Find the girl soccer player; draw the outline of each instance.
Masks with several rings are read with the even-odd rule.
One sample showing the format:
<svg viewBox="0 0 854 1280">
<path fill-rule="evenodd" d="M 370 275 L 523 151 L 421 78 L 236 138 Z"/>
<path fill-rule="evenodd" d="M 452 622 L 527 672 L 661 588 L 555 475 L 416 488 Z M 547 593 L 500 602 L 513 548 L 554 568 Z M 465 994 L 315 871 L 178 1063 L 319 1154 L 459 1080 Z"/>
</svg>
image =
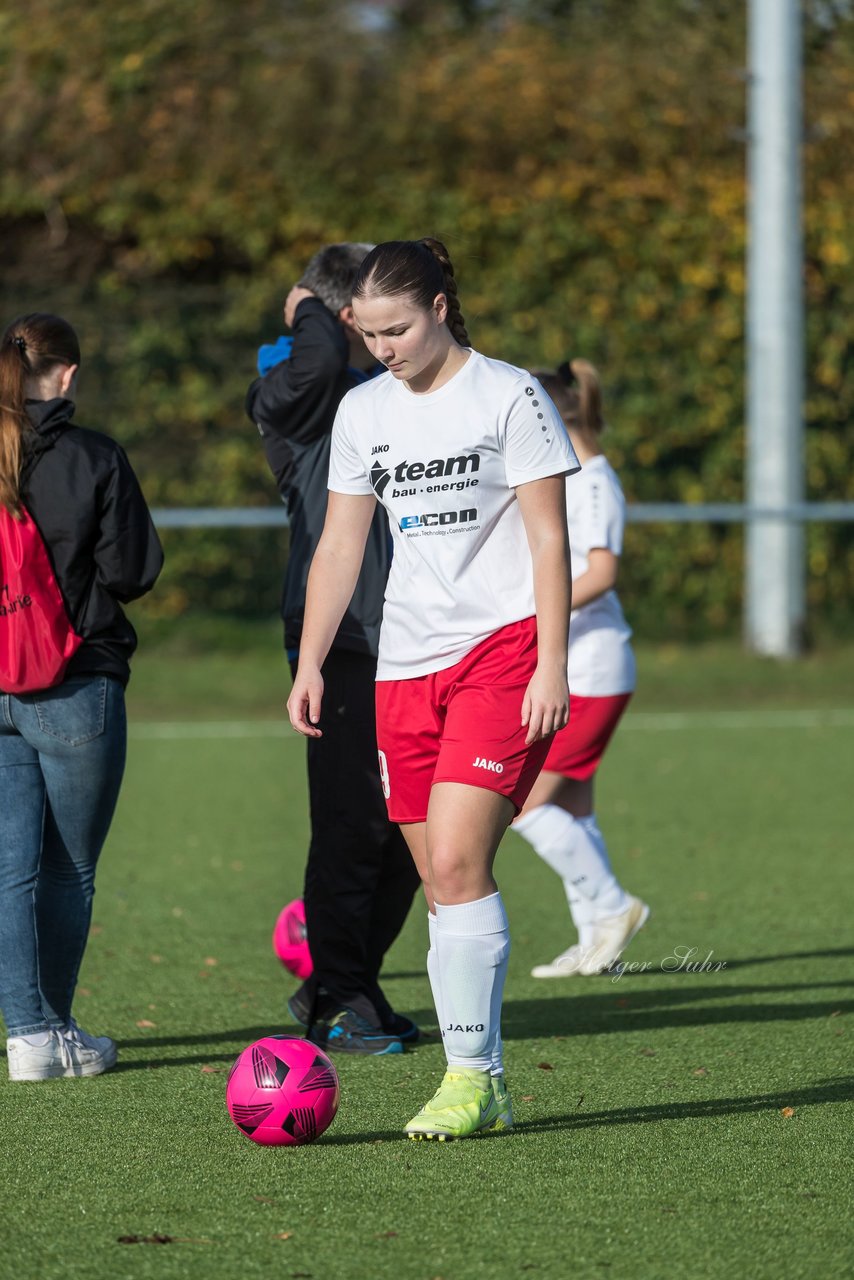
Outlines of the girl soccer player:
<svg viewBox="0 0 854 1280">
<path fill-rule="evenodd" d="M 578 358 L 552 372 L 537 375 L 558 408 L 583 469 L 572 482 L 569 529 L 574 579 L 569 656 L 570 725 L 554 738 L 543 769 L 514 828 L 562 878 L 579 940 L 549 963 L 538 965 L 532 972 L 538 979 L 597 974 L 612 965 L 649 916 L 648 906 L 623 890 L 613 873 L 594 811 L 594 780 L 602 755 L 635 689 L 635 663 L 627 625 L 615 589 L 625 521 L 625 502 L 618 478 L 602 453 L 600 438 L 603 427 L 600 382 L 594 366 Z"/>
<path fill-rule="evenodd" d="M 566 648 L 571 586 L 563 478 L 579 468 L 565 429 L 552 402 L 530 374 L 471 350 L 446 249 L 430 239 L 381 244 L 363 262 L 353 293 L 354 315 L 368 347 L 389 372 L 349 392 L 341 404 L 332 437 L 327 521 L 312 564 L 298 671 L 288 705 L 293 726 L 310 737 L 321 734 L 321 664 L 352 592 L 376 500 L 386 507 L 395 548 L 383 615 L 377 679 L 377 731 L 381 772 L 390 818 L 400 824 L 424 883 L 429 909 L 428 969 L 449 1068 L 436 1094 L 405 1128 L 411 1137 L 457 1138 L 513 1124 L 501 1054 L 500 1011 L 509 951 L 507 917 L 491 870 L 498 844 L 542 767 L 552 735 L 567 720 Z"/>
</svg>

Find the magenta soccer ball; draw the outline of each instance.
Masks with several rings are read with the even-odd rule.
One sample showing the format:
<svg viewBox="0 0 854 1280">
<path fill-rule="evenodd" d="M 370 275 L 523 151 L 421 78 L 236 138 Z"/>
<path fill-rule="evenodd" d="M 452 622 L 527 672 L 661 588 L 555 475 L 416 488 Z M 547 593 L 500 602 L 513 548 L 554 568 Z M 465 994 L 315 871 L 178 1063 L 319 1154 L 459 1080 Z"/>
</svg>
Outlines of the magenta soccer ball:
<svg viewBox="0 0 854 1280">
<path fill-rule="evenodd" d="M 308 1041 L 284 1036 L 273 1035 L 260 1039 L 243 1050 L 232 1067 L 226 1086 L 226 1103 L 231 1118 L 237 1127 L 254 1142 L 263 1145 L 301 1145 L 312 1142 L 328 1128 L 336 1114 L 339 1100 L 339 1082 L 335 1068 L 327 1055 Z"/>
<path fill-rule="evenodd" d="M 277 919 L 273 934 L 273 947 L 276 954 L 287 969 L 297 977 L 304 980 L 312 973 L 313 965 L 307 939 L 304 903 L 300 898 L 286 905 Z"/>
</svg>

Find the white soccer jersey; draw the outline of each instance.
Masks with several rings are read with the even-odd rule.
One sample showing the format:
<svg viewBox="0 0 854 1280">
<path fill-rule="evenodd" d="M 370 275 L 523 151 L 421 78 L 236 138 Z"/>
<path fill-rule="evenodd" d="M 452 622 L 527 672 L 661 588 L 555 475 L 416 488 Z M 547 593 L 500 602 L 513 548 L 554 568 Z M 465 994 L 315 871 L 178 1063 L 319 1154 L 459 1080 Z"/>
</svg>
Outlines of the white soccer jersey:
<svg viewBox="0 0 854 1280">
<path fill-rule="evenodd" d="M 437 391 L 418 395 L 388 373 L 349 391 L 340 404 L 332 436 L 329 489 L 346 494 L 375 495 L 387 510 L 394 546 L 380 638 L 377 679 L 412 678 L 448 668 L 499 628 L 535 614 L 532 561 L 514 487 L 549 476 L 574 473 L 580 467 L 561 419 L 542 387 L 527 372 L 472 351 L 464 366 Z"/>
<path fill-rule="evenodd" d="M 631 631 L 625 619 L 616 592 L 611 590 L 571 614 L 568 675 L 571 694 L 587 696 L 609 696 L 634 691 L 636 678 L 634 655 L 630 643 Z M 588 570 L 588 554 L 594 549 L 607 549 L 617 556 L 621 555 L 625 520 L 625 500 L 617 475 L 604 456 L 597 455 L 585 462 L 582 471 L 567 483 L 567 503 L 573 580 Z"/>
</svg>

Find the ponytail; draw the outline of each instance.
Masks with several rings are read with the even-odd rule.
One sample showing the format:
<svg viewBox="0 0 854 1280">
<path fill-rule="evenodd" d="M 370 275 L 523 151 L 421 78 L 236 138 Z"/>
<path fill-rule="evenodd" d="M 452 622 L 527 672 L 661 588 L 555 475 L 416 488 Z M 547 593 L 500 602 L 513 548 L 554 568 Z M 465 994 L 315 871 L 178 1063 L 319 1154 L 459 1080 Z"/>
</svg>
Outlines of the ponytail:
<svg viewBox="0 0 854 1280">
<path fill-rule="evenodd" d="M 603 417 L 601 383 L 597 369 L 588 361 L 580 357 L 562 363 L 554 373 L 542 371 L 534 374 L 554 402 L 567 425 L 594 436 L 600 435 L 606 426 Z"/>
<path fill-rule="evenodd" d="M 436 239 L 426 238 L 418 241 L 391 241 L 379 245 L 363 259 L 353 290 L 353 299 L 368 296 L 405 296 L 424 309 L 430 309 L 437 294 L 445 294 L 448 306 L 446 321 L 453 337 L 463 348 L 471 346 L 461 308 L 452 264 L 446 247 Z"/>
<path fill-rule="evenodd" d="M 72 327 L 59 317 L 47 314 L 33 313 L 18 318 L 10 324 L 0 341 L 0 505 L 15 517 L 20 514 L 20 481 L 25 437 L 31 427 L 26 411 L 27 385 L 41 378 L 59 363 L 68 366 L 80 363 L 79 343 Z"/>
<path fill-rule="evenodd" d="M 25 397 L 25 381 L 28 370 L 25 349 L 21 344 L 23 339 L 6 334 L 0 347 L 0 504 L 13 516 L 19 515 L 20 495 L 19 489 L 23 447 L 23 435 L 27 428 L 27 419 L 24 411 Z"/>
</svg>

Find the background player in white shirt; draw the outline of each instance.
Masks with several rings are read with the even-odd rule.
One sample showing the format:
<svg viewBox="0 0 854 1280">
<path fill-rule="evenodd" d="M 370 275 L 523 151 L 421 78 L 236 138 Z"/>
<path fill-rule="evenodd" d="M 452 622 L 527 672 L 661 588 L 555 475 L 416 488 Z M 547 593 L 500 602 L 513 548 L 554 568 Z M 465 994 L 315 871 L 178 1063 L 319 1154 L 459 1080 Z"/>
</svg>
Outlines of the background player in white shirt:
<svg viewBox="0 0 854 1280">
<path fill-rule="evenodd" d="M 551 962 L 536 966 L 531 973 L 539 979 L 598 974 L 610 966 L 649 917 L 649 907 L 620 886 L 611 868 L 594 809 L 594 779 L 601 757 L 635 688 L 635 662 L 630 643 L 631 634 L 615 591 L 625 523 L 625 500 L 616 474 L 602 453 L 600 436 L 604 427 L 599 376 L 590 363 L 577 358 L 554 373 L 539 373 L 538 378 L 558 407 L 583 468 L 569 481 L 568 512 L 573 578 L 573 603 L 569 648 L 570 722 L 553 740 L 543 769 L 514 828 L 562 878 L 579 940 Z"/>
<path fill-rule="evenodd" d="M 530 374 L 471 350 L 446 249 L 434 240 L 380 244 L 364 261 L 353 291 L 353 310 L 368 347 L 390 372 L 352 391 L 342 400 L 333 434 L 327 520 L 311 569 L 299 667 L 288 706 L 293 726 L 308 736 L 322 732 L 320 667 L 351 593 L 377 498 L 387 508 L 394 547 L 381 633 L 377 680 L 377 727 L 381 769 L 390 818 L 400 824 L 423 881 L 430 911 L 428 969 L 449 1068 L 435 1096 L 405 1128 L 412 1137 L 454 1138 L 513 1124 L 503 1074 L 499 1016 L 509 952 L 507 920 L 491 869 L 498 844 L 542 768 L 552 733 L 567 722 L 566 660 L 571 583 L 563 477 L 579 467 L 556 408 Z"/>
</svg>

